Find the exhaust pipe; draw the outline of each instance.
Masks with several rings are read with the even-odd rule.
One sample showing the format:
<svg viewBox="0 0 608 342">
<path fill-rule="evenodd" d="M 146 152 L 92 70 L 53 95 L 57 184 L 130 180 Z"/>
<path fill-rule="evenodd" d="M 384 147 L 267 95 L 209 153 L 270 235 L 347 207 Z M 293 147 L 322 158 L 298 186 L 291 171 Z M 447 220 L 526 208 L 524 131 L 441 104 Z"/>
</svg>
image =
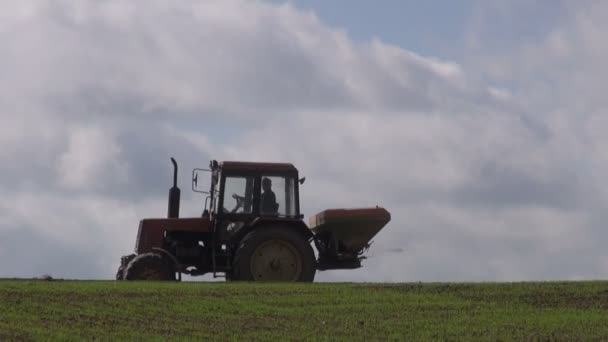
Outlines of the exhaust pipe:
<svg viewBox="0 0 608 342">
<path fill-rule="evenodd" d="M 178 167 L 176 162 L 174 158 L 170 158 L 174 168 L 173 183 L 173 187 L 169 190 L 168 207 L 168 211 L 167 218 L 178 218 L 179 216 L 180 202 L 180 198 L 181 192 L 177 184 L 177 177 Z"/>
</svg>

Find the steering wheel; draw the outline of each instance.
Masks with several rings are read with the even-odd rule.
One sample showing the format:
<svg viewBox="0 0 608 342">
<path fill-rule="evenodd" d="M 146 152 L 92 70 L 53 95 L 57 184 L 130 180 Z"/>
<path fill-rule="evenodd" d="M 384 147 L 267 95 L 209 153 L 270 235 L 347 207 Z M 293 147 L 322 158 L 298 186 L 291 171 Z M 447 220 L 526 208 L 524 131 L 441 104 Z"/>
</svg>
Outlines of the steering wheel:
<svg viewBox="0 0 608 342">
<path fill-rule="evenodd" d="M 233 194 L 232 197 L 233 198 L 236 200 L 236 205 L 233 210 L 230 211 L 225 208 L 223 208 L 224 212 L 227 213 L 233 213 L 237 212 L 237 210 L 245 205 L 245 197 L 237 195 L 238 194 Z"/>
<path fill-rule="evenodd" d="M 236 194 L 233 194 L 232 197 L 237 201 L 235 209 L 232 211 L 236 211 L 239 208 L 244 206 L 245 204 L 245 198 L 244 196 L 240 196 Z"/>
</svg>

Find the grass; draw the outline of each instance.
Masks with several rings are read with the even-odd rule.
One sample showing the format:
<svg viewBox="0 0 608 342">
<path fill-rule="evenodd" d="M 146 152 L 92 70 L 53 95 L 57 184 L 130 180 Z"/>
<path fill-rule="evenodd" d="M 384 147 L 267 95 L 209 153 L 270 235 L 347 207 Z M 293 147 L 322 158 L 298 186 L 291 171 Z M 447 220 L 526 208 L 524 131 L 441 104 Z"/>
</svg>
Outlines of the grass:
<svg viewBox="0 0 608 342">
<path fill-rule="evenodd" d="M 168 339 L 187 340 L 415 340 L 608 340 L 608 282 L 489 283 L 485 284 L 295 284 L 177 283 L 91 281 L 47 281 L 3 280 L 0 284 L 0 340 L 152 340 L 163 341 Z"/>
</svg>

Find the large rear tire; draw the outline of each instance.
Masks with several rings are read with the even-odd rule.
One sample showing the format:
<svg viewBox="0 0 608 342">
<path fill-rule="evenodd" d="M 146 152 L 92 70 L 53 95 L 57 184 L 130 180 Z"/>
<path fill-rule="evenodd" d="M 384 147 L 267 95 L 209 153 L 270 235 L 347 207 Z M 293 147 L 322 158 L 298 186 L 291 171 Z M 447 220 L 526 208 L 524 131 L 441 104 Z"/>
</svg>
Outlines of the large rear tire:
<svg viewBox="0 0 608 342">
<path fill-rule="evenodd" d="M 175 269 L 171 260 L 161 254 L 153 253 L 144 253 L 131 260 L 124 271 L 123 279 L 128 280 L 142 280 L 165 281 L 175 281 L 176 279 Z"/>
<path fill-rule="evenodd" d="M 284 282 L 313 282 L 316 271 L 316 262 L 313 249 L 307 239 L 300 233 L 288 227 L 264 227 L 256 229 L 245 236 L 240 243 L 235 255 L 232 271 L 230 275 L 230 281 L 261 281 Z"/>
</svg>

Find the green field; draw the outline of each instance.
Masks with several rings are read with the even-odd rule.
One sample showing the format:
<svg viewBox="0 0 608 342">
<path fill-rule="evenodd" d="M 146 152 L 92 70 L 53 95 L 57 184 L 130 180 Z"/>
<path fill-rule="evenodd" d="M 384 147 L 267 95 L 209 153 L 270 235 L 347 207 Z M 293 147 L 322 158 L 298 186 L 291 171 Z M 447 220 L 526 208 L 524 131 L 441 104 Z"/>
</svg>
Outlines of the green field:
<svg viewBox="0 0 608 342">
<path fill-rule="evenodd" d="M 154 283 L 99 281 L 42 281 L 0 280 L 0 340 L 124 340 L 210 339 L 217 340 L 428 340 L 433 339 L 532 340 L 608 340 L 608 282 L 570 282 L 471 284 L 291 284 L 181 283 Z"/>
</svg>

